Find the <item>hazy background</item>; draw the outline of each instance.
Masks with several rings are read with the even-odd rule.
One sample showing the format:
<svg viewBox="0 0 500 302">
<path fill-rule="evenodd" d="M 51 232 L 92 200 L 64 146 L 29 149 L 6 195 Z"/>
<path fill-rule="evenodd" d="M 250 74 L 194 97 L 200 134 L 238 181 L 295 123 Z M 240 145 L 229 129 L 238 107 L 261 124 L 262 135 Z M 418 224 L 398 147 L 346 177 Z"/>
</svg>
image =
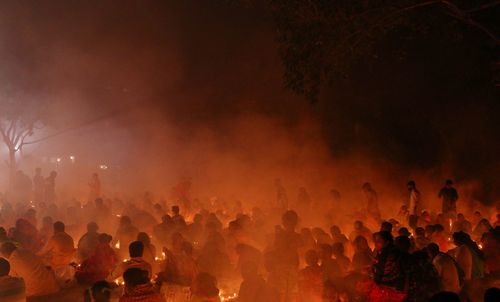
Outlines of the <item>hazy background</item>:
<svg viewBox="0 0 500 302">
<path fill-rule="evenodd" d="M 58 188 L 84 197 L 89 174 L 100 170 L 106 194 L 137 194 L 149 189 L 165 196 L 177 180 L 192 178 L 194 195 L 203 198 L 218 196 L 252 202 L 264 202 L 274 197 L 273 181 L 277 176 L 283 180 L 291 199 L 295 199 L 299 185 L 307 187 L 314 199 L 326 199 L 330 188 L 338 188 L 350 204 L 361 206 L 360 185 L 366 181 L 372 182 L 382 201 L 396 208 L 404 197 L 407 180 L 414 178 L 422 190 L 426 205 L 437 209 L 436 194 L 445 178 L 455 179 L 464 199 L 476 199 L 490 205 L 498 199 L 500 106 L 498 89 L 490 83 L 491 54 L 483 52 L 482 43 L 439 43 L 432 37 L 416 42 L 407 61 L 382 52 L 377 59 L 362 60 L 353 67 L 352 76 L 326 87 L 319 102 L 315 105 L 284 90 L 281 77 L 282 72 L 271 20 L 264 10 L 227 5 L 227 1 L 184 0 L 180 1 L 2 1 L 0 7 L 0 95 L 40 100 L 50 113 L 46 129 L 36 135 L 41 137 L 62 129 L 82 125 L 61 135 L 26 148 L 20 159 L 21 167 L 31 174 L 35 166 L 43 166 L 45 174 L 56 168 L 60 173 Z M 3 167 L 1 177 L 5 184 L 7 169 Z M 75 164 L 68 159 L 75 155 Z"/>
</svg>

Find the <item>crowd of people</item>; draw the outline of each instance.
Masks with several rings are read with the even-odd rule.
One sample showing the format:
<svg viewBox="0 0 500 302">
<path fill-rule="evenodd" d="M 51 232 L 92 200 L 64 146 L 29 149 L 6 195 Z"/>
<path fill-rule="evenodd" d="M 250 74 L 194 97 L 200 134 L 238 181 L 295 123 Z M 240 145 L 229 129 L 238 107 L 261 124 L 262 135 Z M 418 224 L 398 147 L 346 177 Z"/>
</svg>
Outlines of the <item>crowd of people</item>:
<svg viewBox="0 0 500 302">
<path fill-rule="evenodd" d="M 103 198 L 99 176 L 94 173 L 89 184 L 89 197 L 84 203 L 77 200 L 58 200 L 55 188 L 57 173 L 53 172 L 45 179 L 38 168 L 32 180 L 22 172 L 18 173 L 18 183 L 0 201 L 0 301 L 56 301 L 66 291 L 76 288 L 84 288 L 80 300 L 91 301 L 212 302 L 220 301 L 265 302 L 394 301 L 500 301 L 500 215 L 494 206 L 489 213 L 474 212 L 465 214 L 457 211 L 458 193 L 449 179 L 438 194 L 442 202 L 442 212 L 434 213 L 423 208 L 419 191 L 414 181 L 408 182 L 408 197 L 395 217 L 388 217 L 380 208 L 377 193 L 369 182 L 361 186 L 366 219 L 356 219 L 349 225 L 339 225 L 332 221 L 327 227 L 319 217 L 316 224 L 305 224 L 303 217 L 335 216 L 335 203 L 340 201 L 340 191 L 331 190 L 333 203 L 314 202 L 305 188 L 300 188 L 296 201 L 290 201 L 282 180 L 276 180 L 276 199 L 267 206 L 247 208 L 240 202 L 222 202 L 216 199 L 201 201 L 190 196 L 190 181 L 184 181 L 173 189 L 169 200 L 155 199 L 150 192 L 138 199 Z"/>
</svg>

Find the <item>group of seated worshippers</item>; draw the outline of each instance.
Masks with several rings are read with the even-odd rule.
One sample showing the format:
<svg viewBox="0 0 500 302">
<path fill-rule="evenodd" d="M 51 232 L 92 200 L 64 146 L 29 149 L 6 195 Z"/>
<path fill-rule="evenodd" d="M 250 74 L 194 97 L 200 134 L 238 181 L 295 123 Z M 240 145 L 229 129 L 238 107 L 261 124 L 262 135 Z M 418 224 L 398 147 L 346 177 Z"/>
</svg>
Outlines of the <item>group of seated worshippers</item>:
<svg viewBox="0 0 500 302">
<path fill-rule="evenodd" d="M 495 297 L 500 280 L 500 216 L 486 217 L 477 212 L 470 216 L 460 213 L 450 226 L 440 213 L 422 212 L 413 228 L 392 218 L 369 226 L 362 219 L 353 221 L 350 225 L 308 224 L 302 222 L 300 213 L 286 209 L 278 214 L 257 208 L 245 213 L 240 207 L 232 209 L 226 204 L 215 210 L 210 204 L 190 207 L 195 212 L 185 218 L 177 205 L 166 211 L 162 205 L 124 205 L 122 201 L 101 200 L 81 207 L 71 205 L 67 215 L 54 205 L 44 213 L 54 216 L 43 216 L 39 227 L 37 213 L 32 208 L 14 213 L 11 206 L 3 206 L 0 213 L 4 210 L 18 219 L 4 228 L 0 227 L 0 301 L 57 301 L 62 291 L 80 286 L 89 288 L 83 294 L 85 301 L 158 302 L 217 302 L 221 301 L 256 302 L 292 301 L 297 302 L 368 301 L 403 301 L 422 302 L 457 298 L 463 301 L 481 301 L 487 297 Z M 99 221 L 110 221 L 109 225 L 92 221 L 97 210 L 100 214 Z"/>
</svg>

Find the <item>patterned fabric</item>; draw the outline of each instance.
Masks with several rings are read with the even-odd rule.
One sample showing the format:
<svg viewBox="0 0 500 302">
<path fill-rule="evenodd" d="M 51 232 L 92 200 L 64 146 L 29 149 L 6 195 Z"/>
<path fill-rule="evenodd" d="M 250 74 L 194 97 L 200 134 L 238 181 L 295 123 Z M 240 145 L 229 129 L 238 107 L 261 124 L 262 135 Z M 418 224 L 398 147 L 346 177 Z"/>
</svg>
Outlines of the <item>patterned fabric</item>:
<svg viewBox="0 0 500 302">
<path fill-rule="evenodd" d="M 92 255 L 82 263 L 80 267 L 78 268 L 75 276 L 78 281 L 82 283 L 93 283 L 100 280 L 104 280 L 109 274 L 118 261 L 116 254 L 112 248 L 107 243 L 100 243 L 97 247 Z"/>
<path fill-rule="evenodd" d="M 390 245 L 383 249 L 376 257 L 376 263 L 372 266 L 373 272 L 373 277 L 376 284 L 392 287 L 399 290 L 403 290 L 405 280 L 404 275 L 404 271 L 401 265 L 401 256 L 397 249 L 394 246 Z"/>
<path fill-rule="evenodd" d="M 144 284 L 136 286 L 132 288 L 129 287 L 125 287 L 125 291 L 124 295 L 120 298 L 119 302 L 163 302 L 162 298 L 159 292 L 155 289 L 151 283 L 147 283 L 149 284 Z"/>
</svg>

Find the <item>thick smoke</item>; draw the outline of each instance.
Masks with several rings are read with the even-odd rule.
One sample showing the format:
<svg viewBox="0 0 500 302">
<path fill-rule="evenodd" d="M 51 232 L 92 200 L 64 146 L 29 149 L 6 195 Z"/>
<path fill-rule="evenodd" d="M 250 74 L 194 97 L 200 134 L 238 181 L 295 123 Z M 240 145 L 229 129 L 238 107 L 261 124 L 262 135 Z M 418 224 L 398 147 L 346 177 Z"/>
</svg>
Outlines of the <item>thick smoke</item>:
<svg viewBox="0 0 500 302">
<path fill-rule="evenodd" d="M 53 1 L 49 3 L 15 1 L 2 4 L 1 16 L 2 89 L 22 93 L 26 97 L 38 99 L 48 107 L 47 127 L 37 137 L 70 128 L 67 132 L 26 148 L 20 159 L 21 168 L 31 173 L 35 166 L 42 165 L 46 171 L 57 168 L 50 158 L 63 158 L 57 166 L 61 176 L 59 186 L 66 196 L 85 197 L 88 176 L 103 164 L 109 168 L 100 171 L 107 194 L 137 196 L 148 190 L 167 198 L 171 187 L 179 180 L 189 178 L 193 183 L 193 195 L 202 199 L 216 197 L 228 200 L 242 200 L 249 210 L 253 203 L 264 205 L 275 197 L 273 183 L 275 178 L 281 178 L 292 201 L 296 199 L 299 187 L 306 187 L 314 200 L 328 201 L 331 188 L 340 190 L 347 209 L 363 206 L 360 184 L 370 180 L 393 215 L 404 198 L 406 180 L 415 179 L 424 193 L 424 203 L 435 210 L 436 193 L 444 178 L 460 178 L 459 188 L 472 199 L 480 182 L 473 179 L 490 174 L 465 175 L 460 157 L 467 152 L 452 152 L 446 148 L 468 148 L 459 142 L 461 138 L 476 135 L 473 131 L 447 136 L 455 123 L 449 122 L 428 127 L 423 120 L 417 127 L 411 125 L 432 101 L 405 100 L 421 86 L 401 87 L 390 93 L 372 93 L 392 89 L 395 83 L 381 85 L 380 80 L 368 78 L 376 74 L 373 70 L 353 81 L 366 84 L 366 91 L 351 83 L 328 92 L 320 104 L 312 105 L 284 90 L 281 81 L 282 68 L 277 53 L 271 22 L 262 12 L 226 5 L 218 1 L 143 1 L 87 1 L 83 2 Z M 483 115 L 479 109 L 465 122 L 472 124 Z M 75 165 L 67 161 L 70 154 L 76 157 Z M 435 110 L 447 110 L 442 105 L 429 107 Z M 488 123 L 481 123 L 476 129 L 487 128 Z M 407 108 L 418 108 L 416 115 Z M 477 148 L 488 148 L 489 144 L 485 143 Z M 496 137 L 490 131 L 488 139 Z M 493 166 L 499 166 L 493 157 Z"/>
</svg>

